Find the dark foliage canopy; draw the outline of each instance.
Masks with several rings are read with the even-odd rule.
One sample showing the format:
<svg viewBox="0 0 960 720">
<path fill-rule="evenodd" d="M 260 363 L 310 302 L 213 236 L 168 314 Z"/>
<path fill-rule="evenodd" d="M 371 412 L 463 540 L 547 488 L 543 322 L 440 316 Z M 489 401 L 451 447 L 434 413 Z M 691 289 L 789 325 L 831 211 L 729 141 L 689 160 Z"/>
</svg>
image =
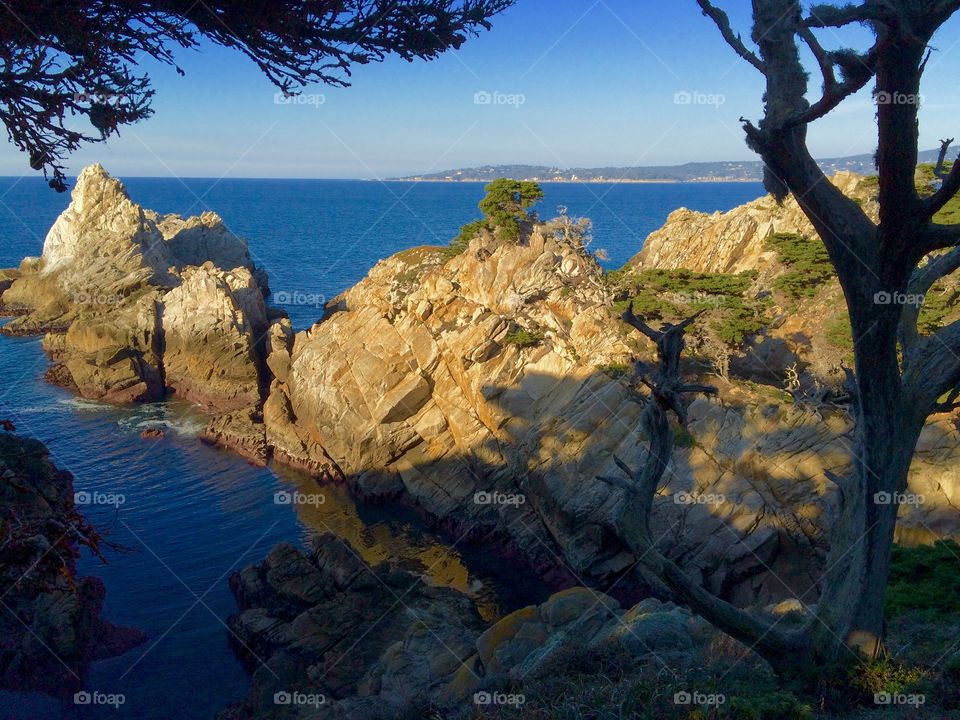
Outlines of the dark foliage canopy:
<svg viewBox="0 0 960 720">
<path fill-rule="evenodd" d="M 489 27 L 490 18 L 515 2 L 507 0 L 0 0 L 0 117 L 12 142 L 29 155 L 31 168 L 43 171 L 51 186 L 60 192 L 66 189 L 63 159 L 85 142 L 102 141 L 119 131 L 120 127 L 150 117 L 153 92 L 148 75 L 135 72 L 136 66 L 146 57 L 177 67 L 174 52 L 179 48 L 196 48 L 202 39 L 243 52 L 283 92 L 293 92 L 314 81 L 339 86 L 347 85 L 353 65 L 379 61 L 393 54 L 406 60 L 433 59 L 447 49 L 460 47 L 468 36 Z M 85 117 L 100 136 L 76 127 Z"/>
</svg>

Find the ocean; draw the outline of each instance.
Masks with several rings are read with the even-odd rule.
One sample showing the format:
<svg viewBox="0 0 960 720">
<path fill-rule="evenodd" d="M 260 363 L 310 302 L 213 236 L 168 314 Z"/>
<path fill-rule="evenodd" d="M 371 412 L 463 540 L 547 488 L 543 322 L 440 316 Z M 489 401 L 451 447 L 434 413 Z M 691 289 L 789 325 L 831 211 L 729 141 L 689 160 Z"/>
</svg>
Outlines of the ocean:
<svg viewBox="0 0 960 720">
<path fill-rule="evenodd" d="M 471 593 L 485 613 L 495 615 L 541 599 L 546 590 L 533 581 L 518 584 L 514 572 L 423 527 L 411 513 L 359 506 L 342 488 L 326 487 L 324 505 L 295 507 L 273 501 L 277 491 L 310 488 L 310 479 L 283 468 L 255 468 L 233 455 L 204 446 L 195 437 L 206 420 L 189 406 L 173 402 L 118 408 L 81 399 L 42 380 L 46 364 L 39 338 L 0 338 L 0 418 L 14 421 L 18 431 L 46 442 L 54 462 L 75 475 L 75 491 L 122 494 L 123 504 L 92 507 L 87 516 L 126 551 L 107 553 L 108 565 L 85 555 L 79 563 L 80 573 L 99 576 L 108 588 L 104 616 L 115 624 L 139 627 L 150 634 L 147 643 L 118 658 L 95 663 L 84 683 L 89 690 L 125 696 L 120 708 L 76 706 L 43 695 L 0 692 L 0 720 L 127 717 L 142 720 L 210 720 L 220 708 L 245 696 L 249 678 L 229 648 L 225 619 L 236 609 L 226 583 L 229 574 L 261 558 L 278 542 L 302 543 L 314 532 L 332 532 L 349 540 L 371 565 L 392 557 L 437 582 Z M 362 278 L 377 260 L 412 246 L 448 243 L 461 225 L 477 217 L 482 184 L 132 178 L 124 181 L 135 202 L 163 213 L 198 214 L 209 209 L 218 212 L 234 232 L 248 240 L 254 260 L 268 271 L 274 293 L 315 300 L 286 308 L 298 329 L 310 326 L 322 313 L 319 300 L 332 298 Z M 642 247 L 643 239 L 680 206 L 708 212 L 729 209 L 763 194 L 759 183 L 734 184 L 546 184 L 539 215 L 552 218 L 562 206 L 571 217 L 590 217 L 594 224 L 592 249 L 606 250 L 606 267 L 619 267 Z M 0 178 L 0 267 L 16 267 L 23 256 L 40 254 L 45 233 L 70 200 L 47 189 L 40 178 Z M 140 431 L 154 426 L 166 430 L 162 439 L 142 441 Z"/>
</svg>

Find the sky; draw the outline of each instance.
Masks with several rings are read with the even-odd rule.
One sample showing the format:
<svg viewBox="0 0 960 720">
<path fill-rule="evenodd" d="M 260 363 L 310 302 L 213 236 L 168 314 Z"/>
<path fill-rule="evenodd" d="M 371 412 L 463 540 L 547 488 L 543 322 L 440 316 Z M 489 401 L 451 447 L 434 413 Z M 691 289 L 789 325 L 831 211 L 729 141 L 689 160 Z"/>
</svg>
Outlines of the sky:
<svg viewBox="0 0 960 720">
<path fill-rule="evenodd" d="M 342 178 L 379 179 L 490 164 L 538 164 L 565 168 L 679 164 L 687 162 L 756 159 L 744 144 L 738 117 L 760 118 L 763 76 L 735 55 L 693 0 L 518 0 L 515 6 L 493 19 L 493 28 L 434 61 L 409 63 L 396 59 L 357 68 L 350 88 L 308 87 L 297 103 L 277 103 L 276 90 L 243 55 L 210 45 L 176 54 L 185 78 L 163 65 L 144 63 L 157 91 L 152 119 L 121 129 L 121 137 L 83 148 L 68 160 L 71 173 L 97 161 L 119 176 Z M 957 135 L 960 104 L 955 85 L 960 71 L 960 17 L 954 17 L 935 39 L 923 89 L 921 148 L 937 148 L 939 138 Z M 819 158 L 874 152 L 876 141 L 874 107 L 867 89 L 810 129 L 810 147 Z M 7 142 L 0 145 L 0 176 L 31 174 L 25 157 Z M 750 35 L 749 0 L 718 0 L 744 38 Z M 870 37 L 860 28 L 838 35 L 831 30 L 821 36 L 825 45 L 867 48 Z"/>
</svg>

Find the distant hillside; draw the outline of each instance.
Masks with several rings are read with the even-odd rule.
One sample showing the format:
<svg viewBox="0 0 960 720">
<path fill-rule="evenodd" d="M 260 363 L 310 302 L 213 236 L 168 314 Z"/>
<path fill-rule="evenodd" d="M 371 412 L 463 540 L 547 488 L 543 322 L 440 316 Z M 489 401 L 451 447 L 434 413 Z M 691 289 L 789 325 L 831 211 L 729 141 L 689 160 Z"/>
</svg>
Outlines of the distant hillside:
<svg viewBox="0 0 960 720">
<path fill-rule="evenodd" d="M 672 166 L 582 168 L 564 169 L 555 167 L 526 165 L 500 165 L 458 169 L 424 175 L 404 177 L 398 180 L 440 182 L 447 181 L 470 182 L 488 182 L 500 177 L 545 182 L 705 182 L 712 181 L 741 182 L 762 180 L 762 164 L 758 161 L 716 162 L 694 163 Z M 873 156 L 868 154 L 821 160 L 820 165 L 829 176 L 842 169 L 866 175 L 875 173 Z M 935 162 L 938 154 L 937 150 L 920 152 L 919 162 Z"/>
</svg>

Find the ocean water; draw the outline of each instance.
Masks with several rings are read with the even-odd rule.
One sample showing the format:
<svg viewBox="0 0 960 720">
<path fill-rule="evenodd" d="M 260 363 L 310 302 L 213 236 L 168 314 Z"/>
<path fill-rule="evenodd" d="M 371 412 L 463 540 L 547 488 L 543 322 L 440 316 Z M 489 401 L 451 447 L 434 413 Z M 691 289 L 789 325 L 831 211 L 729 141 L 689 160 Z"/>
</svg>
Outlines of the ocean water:
<svg viewBox="0 0 960 720">
<path fill-rule="evenodd" d="M 77 492 L 123 495 L 123 504 L 87 506 L 85 513 L 125 551 L 107 551 L 107 565 L 84 555 L 79 570 L 100 577 L 108 588 L 104 616 L 116 624 L 140 627 L 150 635 L 146 644 L 118 658 L 94 664 L 84 684 L 91 691 L 125 696 L 121 708 L 77 706 L 40 695 L 0 692 L 0 720 L 62 718 L 206 719 L 247 692 L 248 677 L 229 649 L 225 619 L 236 609 L 226 581 L 230 573 L 262 557 L 278 542 L 302 543 L 314 532 L 332 532 L 350 541 L 371 565 L 392 556 L 436 582 L 472 593 L 489 617 L 539 599 L 546 590 L 534 581 L 518 584 L 516 570 L 425 529 L 410 512 L 358 506 L 341 487 L 319 487 L 300 474 L 281 468 L 254 468 L 233 455 L 204 446 L 195 437 L 205 418 L 180 402 L 121 408 L 83 400 L 42 380 L 47 363 L 37 338 L 0 338 L 0 419 L 12 419 L 19 431 L 46 442 L 56 463 L 74 474 Z M 329 299 L 359 280 L 378 259 L 412 246 L 447 243 L 460 225 L 476 217 L 481 185 L 295 181 L 133 179 L 125 182 L 134 200 L 157 211 L 192 214 L 215 209 L 233 231 L 248 239 L 255 260 L 268 270 L 274 293 Z M 672 209 L 682 206 L 705 211 L 726 210 L 762 194 L 757 184 L 604 185 L 549 184 L 539 213 L 546 218 L 564 205 L 570 214 L 594 219 L 594 246 L 608 252 L 607 266 L 619 266 L 639 250 L 646 235 L 660 225 Z M 70 200 L 47 189 L 37 178 L 0 179 L 0 267 L 16 266 L 23 256 L 40 254 L 45 232 Z M 324 504 L 297 507 L 275 502 L 277 492 L 322 493 Z M 308 326 L 322 314 L 317 302 L 286 307 L 298 327 Z M 166 430 L 162 439 L 141 440 L 141 431 L 154 426 Z"/>
<path fill-rule="evenodd" d="M 191 215 L 212 209 L 222 216 L 232 232 L 247 240 L 254 260 L 268 271 L 274 295 L 300 299 L 301 304 L 286 307 L 297 328 L 307 327 L 322 315 L 316 301 L 331 298 L 357 282 L 380 259 L 407 248 L 428 244 L 443 245 L 457 235 L 460 226 L 481 216 L 476 206 L 483 197 L 482 184 L 289 180 L 230 180 L 131 178 L 123 180 L 132 198 L 142 206 L 164 213 Z M 619 267 L 640 250 L 647 235 L 661 226 L 671 211 L 681 207 L 706 212 L 730 209 L 764 194 L 759 183 L 649 184 L 599 184 L 545 183 L 545 198 L 536 208 L 542 218 L 555 217 L 562 206 L 571 217 L 589 217 L 593 222 L 593 249 L 604 249 L 610 258 L 603 263 L 609 268 Z M 70 200 L 47 189 L 40 178 L 0 179 L 0 267 L 16 266 L 23 256 L 40 254 L 45 233 Z"/>
</svg>

